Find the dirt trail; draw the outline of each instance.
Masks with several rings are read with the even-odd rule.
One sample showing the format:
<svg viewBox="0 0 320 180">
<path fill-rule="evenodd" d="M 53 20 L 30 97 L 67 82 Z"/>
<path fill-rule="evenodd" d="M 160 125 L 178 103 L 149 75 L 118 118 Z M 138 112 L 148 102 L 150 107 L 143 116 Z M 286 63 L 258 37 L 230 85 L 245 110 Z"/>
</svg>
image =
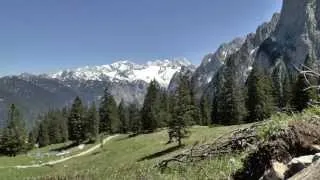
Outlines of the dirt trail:
<svg viewBox="0 0 320 180">
<path fill-rule="evenodd" d="M 46 166 L 49 166 L 64 162 L 71 159 L 82 156 L 86 155 L 92 152 L 101 147 L 101 144 L 99 144 L 92 147 L 87 150 L 77 154 L 61 159 L 47 162 L 46 163 L 30 165 L 22 165 L 14 166 L 14 168 L 22 169 L 27 168 L 34 168 Z M 114 138 L 118 136 L 119 135 L 113 135 L 108 137 L 103 140 L 103 144 L 104 144 Z"/>
</svg>

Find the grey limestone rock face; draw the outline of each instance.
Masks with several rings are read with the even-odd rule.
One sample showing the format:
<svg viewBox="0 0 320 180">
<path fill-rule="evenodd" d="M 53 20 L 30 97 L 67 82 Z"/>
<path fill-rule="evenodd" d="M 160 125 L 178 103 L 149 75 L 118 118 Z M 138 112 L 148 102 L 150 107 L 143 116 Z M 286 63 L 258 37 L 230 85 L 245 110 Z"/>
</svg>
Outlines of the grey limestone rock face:
<svg viewBox="0 0 320 180">
<path fill-rule="evenodd" d="M 192 76 L 192 85 L 196 94 L 198 100 L 201 96 L 203 92 L 203 88 L 207 86 L 218 71 L 223 65 L 228 57 L 232 54 L 239 50 L 245 41 L 245 39 L 241 38 L 236 38 L 230 42 L 222 44 L 217 50 L 215 53 L 210 53 L 205 56 L 200 66 L 197 68 Z"/>
<path fill-rule="evenodd" d="M 182 67 L 180 71 L 175 73 L 172 78 L 169 84 L 168 89 L 167 89 L 169 93 L 174 93 L 176 90 L 178 88 L 181 76 L 186 76 L 189 80 L 191 83 L 191 79 L 194 72 L 194 69 L 189 67 Z"/>
<path fill-rule="evenodd" d="M 320 19 L 320 0 L 284 0 L 279 22 L 275 30 L 272 34 L 271 37 L 266 40 L 260 48 L 258 54 L 256 58 L 256 63 L 267 68 L 272 66 L 279 58 L 285 59 L 285 62 L 289 69 L 293 70 L 294 66 L 298 67 L 302 64 L 304 64 L 305 60 L 308 55 L 315 59 L 319 59 L 320 53 L 320 31 L 319 27 Z"/>
<path fill-rule="evenodd" d="M 244 42 L 239 49 L 239 50 L 231 54 L 226 58 L 225 62 L 229 61 L 236 65 L 235 73 L 237 74 L 237 82 L 243 86 L 246 82 L 247 78 L 251 71 L 260 45 L 268 38 L 275 29 L 277 25 L 279 20 L 280 14 L 275 13 L 272 18 L 269 22 L 263 24 L 257 28 L 256 33 L 252 33 L 247 36 Z M 219 68 L 213 77 L 211 82 L 204 89 L 202 96 L 209 97 L 209 100 L 213 98 L 217 92 L 217 89 L 224 87 L 221 87 L 226 76 L 228 76 L 228 67 L 224 62 Z"/>
<path fill-rule="evenodd" d="M 249 34 L 239 50 L 226 57 L 225 62 L 229 61 L 236 65 L 235 74 L 236 72 L 237 81 L 241 87 L 245 85 L 247 78 L 251 71 L 256 66 L 261 67 L 269 72 L 278 86 L 283 87 L 283 83 L 292 82 L 296 76 L 297 72 L 295 68 L 305 63 L 307 56 L 314 60 L 312 66 L 319 63 L 320 53 L 320 0 L 283 0 L 283 7 L 280 14 L 275 13 L 270 22 L 260 25 L 255 34 Z M 228 74 L 226 62 L 219 67 L 211 81 L 205 89 L 203 96 L 216 96 L 214 95 L 220 87 L 223 81 Z M 280 91 L 284 91 L 280 87 Z M 282 92 L 279 92 L 282 96 Z"/>
</svg>

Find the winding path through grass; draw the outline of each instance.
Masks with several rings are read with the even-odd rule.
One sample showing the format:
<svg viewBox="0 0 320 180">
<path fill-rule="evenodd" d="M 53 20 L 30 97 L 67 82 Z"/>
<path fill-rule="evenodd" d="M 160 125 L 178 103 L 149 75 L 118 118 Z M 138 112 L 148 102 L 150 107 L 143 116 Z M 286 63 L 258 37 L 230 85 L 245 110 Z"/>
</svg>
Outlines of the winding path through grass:
<svg viewBox="0 0 320 180">
<path fill-rule="evenodd" d="M 56 164 L 61 163 L 74 158 L 86 155 L 92 152 L 101 147 L 101 144 L 98 144 L 94 146 L 85 151 L 82 152 L 65 158 L 57 160 L 51 161 L 45 163 L 30 165 L 23 165 L 13 166 L 13 168 L 23 169 L 26 168 L 34 168 L 46 166 L 51 166 Z M 120 135 L 113 135 L 108 137 L 103 140 L 103 144 L 104 144 L 114 138 Z"/>
</svg>

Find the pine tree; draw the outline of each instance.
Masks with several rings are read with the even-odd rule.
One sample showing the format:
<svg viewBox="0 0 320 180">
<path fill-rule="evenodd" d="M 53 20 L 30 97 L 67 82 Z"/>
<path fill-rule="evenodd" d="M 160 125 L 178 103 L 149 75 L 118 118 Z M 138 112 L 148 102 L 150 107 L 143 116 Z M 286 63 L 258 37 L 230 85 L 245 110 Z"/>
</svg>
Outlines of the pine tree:
<svg viewBox="0 0 320 180">
<path fill-rule="evenodd" d="M 0 142 L 0 153 L 11 156 L 15 156 L 21 152 L 25 152 L 28 148 L 28 139 L 27 134 L 24 123 L 20 114 L 19 111 L 14 104 L 12 104 L 9 111 L 7 127 L 3 130 L 2 136 Z"/>
<path fill-rule="evenodd" d="M 99 132 L 102 133 L 110 133 L 111 129 L 111 123 L 108 117 L 108 100 L 111 95 L 110 94 L 107 88 L 106 88 L 104 92 L 104 96 L 102 97 L 101 102 L 99 109 L 99 117 L 100 121 L 99 126 Z"/>
<path fill-rule="evenodd" d="M 46 118 L 45 116 L 47 123 L 48 121 L 48 127 L 47 125 L 48 130 L 49 140 L 50 140 L 50 144 L 56 144 L 62 142 L 62 138 L 60 128 L 60 124 L 61 124 L 59 116 L 57 111 L 52 111 L 54 110 L 47 112 Z"/>
<path fill-rule="evenodd" d="M 169 142 L 172 142 L 173 139 L 176 139 L 178 141 L 178 145 L 181 146 L 182 144 L 182 139 L 186 137 L 189 134 L 188 127 L 194 120 L 193 117 L 193 109 L 192 100 L 189 87 L 188 86 L 188 80 L 185 76 L 181 76 L 180 82 L 174 97 L 175 101 L 172 112 L 172 118 L 169 124 L 168 135 L 169 133 Z"/>
<path fill-rule="evenodd" d="M 304 75 L 299 75 L 298 78 L 297 83 L 296 81 L 294 92 L 294 96 L 292 100 L 292 104 L 295 109 L 296 110 L 301 112 L 304 109 L 308 107 L 311 100 L 316 98 L 316 91 L 312 89 L 307 90 L 305 89 L 309 87 L 309 85 L 305 79 Z"/>
<path fill-rule="evenodd" d="M 201 121 L 201 116 L 200 107 L 199 109 L 200 105 L 200 104 L 196 102 L 196 100 L 194 94 L 195 94 L 191 85 L 191 83 L 188 78 L 187 76 L 182 77 L 185 78 L 187 81 L 187 89 L 189 92 L 191 101 L 190 106 L 191 104 L 191 112 L 192 120 L 191 124 L 193 125 L 196 124 L 200 125 Z"/>
<path fill-rule="evenodd" d="M 28 150 L 31 150 L 34 146 L 36 144 L 37 138 L 37 133 L 36 135 L 34 131 L 30 131 L 28 135 Z"/>
<path fill-rule="evenodd" d="M 127 107 L 125 105 L 123 100 L 122 99 L 119 105 L 118 110 L 120 122 L 120 132 L 123 133 L 127 133 L 128 129 L 129 116 Z"/>
<path fill-rule="evenodd" d="M 60 130 L 61 138 L 62 142 L 64 142 L 68 141 L 68 114 L 68 110 L 66 107 L 64 108 L 60 111 L 60 119 L 59 117 L 60 121 Z"/>
<path fill-rule="evenodd" d="M 248 120 L 249 122 L 260 121 L 265 120 L 263 119 L 269 118 L 274 110 L 274 104 L 272 90 L 272 81 L 270 77 L 263 72 L 263 70 L 257 67 L 254 67 L 249 77 L 248 78 L 248 98 L 247 105 L 249 113 L 249 117 Z"/>
<path fill-rule="evenodd" d="M 169 98 L 167 92 L 167 91 L 162 89 L 160 92 L 160 105 L 158 114 L 159 124 L 158 122 L 158 127 L 166 127 L 171 118 L 171 115 L 169 109 Z"/>
<path fill-rule="evenodd" d="M 317 98 L 317 93 L 316 89 L 306 89 L 312 85 L 317 85 L 318 83 L 316 78 L 312 77 L 308 77 L 307 76 L 308 80 L 306 80 L 305 76 L 301 74 L 299 74 L 294 89 L 294 96 L 292 100 L 292 105 L 297 111 L 301 111 L 309 106 L 309 104 L 312 100 L 316 100 Z M 313 66 L 314 59 L 307 55 L 305 62 L 305 66 L 306 66 L 309 68 L 313 68 L 312 64 Z M 303 70 L 305 70 L 304 67 Z"/>
<path fill-rule="evenodd" d="M 113 96 L 110 94 L 108 89 L 106 87 L 99 110 L 100 124 L 100 132 L 103 133 L 115 133 L 119 132 L 120 120 L 119 121 L 118 108 L 116 102 Z"/>
<path fill-rule="evenodd" d="M 50 144 L 50 140 L 48 130 L 48 122 L 45 120 L 41 122 L 39 128 L 38 140 L 37 140 L 39 144 L 39 147 L 44 147 Z"/>
<path fill-rule="evenodd" d="M 93 142 L 97 141 L 99 134 L 99 121 L 98 114 L 95 103 L 92 103 L 92 104 L 89 109 L 86 117 L 86 121 L 87 125 L 86 124 L 87 130 L 87 138 L 92 142 Z"/>
<path fill-rule="evenodd" d="M 200 103 L 200 110 L 201 118 L 200 118 L 201 120 L 199 124 L 203 126 L 206 126 L 210 124 L 211 120 L 210 113 L 211 113 L 210 109 L 211 110 L 208 99 L 209 98 L 205 96 L 201 98 Z"/>
<path fill-rule="evenodd" d="M 281 106 L 286 109 L 290 109 L 291 103 L 293 96 L 293 90 L 291 77 L 290 79 L 288 75 L 284 80 L 283 85 L 283 93 L 284 93 Z"/>
<path fill-rule="evenodd" d="M 215 122 L 221 124 L 227 125 L 238 124 L 242 123 L 245 118 L 247 114 L 247 111 L 245 105 L 245 101 L 243 89 L 238 83 L 236 78 L 237 78 L 235 67 L 236 66 L 234 61 L 227 60 L 227 68 L 226 70 L 227 74 L 221 88 L 220 86 L 219 89 L 220 87 L 219 93 L 214 101 L 217 101 L 213 104 L 217 106 L 216 108 L 215 117 Z"/>
<path fill-rule="evenodd" d="M 160 87 L 158 83 L 154 80 L 152 81 L 151 81 L 146 94 L 143 106 L 141 112 L 142 127 L 144 131 L 151 132 L 155 131 L 159 126 L 159 118 L 158 114 L 160 110 L 160 95 L 159 91 Z"/>
<path fill-rule="evenodd" d="M 289 105 L 292 98 L 292 94 L 291 79 L 288 71 L 284 62 L 280 61 L 280 62 L 274 69 L 272 75 L 271 73 L 272 81 L 274 105 L 280 109 L 288 108 Z"/>
<path fill-rule="evenodd" d="M 210 115 L 211 119 L 210 124 L 217 125 L 217 124 L 221 124 L 221 117 L 218 116 L 218 109 L 220 104 L 218 104 L 218 100 L 221 98 L 219 97 L 223 88 L 223 79 L 224 81 L 223 74 L 223 69 L 219 72 L 218 72 L 215 78 L 218 83 L 215 84 L 215 88 L 213 90 L 212 94 L 212 98 L 210 107 L 211 107 Z"/>
<path fill-rule="evenodd" d="M 217 116 L 218 114 L 218 95 L 215 95 L 213 98 L 212 103 L 210 117 L 211 115 L 211 121 L 210 123 L 215 125 L 216 124 L 221 124 L 221 119 Z"/>
<path fill-rule="evenodd" d="M 28 142 L 29 150 L 33 149 L 33 148 L 38 142 L 39 129 L 40 124 L 39 121 L 36 121 L 34 126 L 33 127 L 30 131 L 28 137 Z"/>
<path fill-rule="evenodd" d="M 69 130 L 69 139 L 73 141 L 77 144 L 79 144 L 85 139 L 84 122 L 85 121 L 84 116 L 84 107 L 83 107 L 81 99 L 78 97 L 76 97 L 72 106 L 68 120 Z"/>
<path fill-rule="evenodd" d="M 128 109 L 129 113 L 129 129 L 133 134 L 137 134 L 140 133 L 140 132 L 142 128 L 140 113 L 139 108 L 138 108 L 136 103 L 131 103 L 133 104 L 130 104 Z"/>
</svg>

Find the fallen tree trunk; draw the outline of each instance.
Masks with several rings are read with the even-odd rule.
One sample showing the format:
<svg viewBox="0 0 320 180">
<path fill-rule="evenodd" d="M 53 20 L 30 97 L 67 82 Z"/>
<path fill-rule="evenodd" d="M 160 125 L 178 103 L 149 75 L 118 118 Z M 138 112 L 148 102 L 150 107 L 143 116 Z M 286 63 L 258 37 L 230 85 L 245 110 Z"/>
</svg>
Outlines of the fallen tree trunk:
<svg viewBox="0 0 320 180">
<path fill-rule="evenodd" d="M 238 180 L 251 179 L 258 179 L 264 175 L 264 173 L 272 167 L 272 161 L 276 161 L 280 163 L 286 164 L 292 160 L 292 158 L 300 156 L 313 154 L 319 152 L 320 138 L 320 117 L 315 117 L 308 121 L 292 121 L 285 127 L 279 129 L 265 139 L 261 140 L 257 134 L 257 128 L 264 129 L 265 122 L 256 123 L 247 128 L 240 129 L 229 132 L 219 137 L 209 144 L 199 145 L 197 142 L 191 149 L 187 150 L 180 154 L 168 159 L 162 161 L 155 166 L 162 170 L 169 168 L 171 164 L 195 165 L 196 162 L 207 159 L 212 159 L 212 158 L 227 154 L 232 154 L 244 152 L 248 152 L 249 154 L 243 162 L 244 167 L 240 169 L 234 174 L 233 178 Z M 293 175 L 290 175 L 285 178 L 289 178 Z"/>
<path fill-rule="evenodd" d="M 295 121 L 290 123 L 288 127 L 279 131 L 271 136 L 267 141 L 263 142 L 259 145 L 257 150 L 249 154 L 244 161 L 244 167 L 236 172 L 233 178 L 237 180 L 258 179 L 263 176 L 265 172 L 272 168 L 272 160 L 282 163 L 287 164 L 295 157 L 313 154 L 317 153 L 317 150 L 313 147 L 320 144 L 320 126 L 316 123 L 304 121 Z"/>
<path fill-rule="evenodd" d="M 173 157 L 162 161 L 155 166 L 163 171 L 166 167 L 167 169 L 171 163 L 185 164 L 192 163 L 206 159 L 208 159 L 226 154 L 235 153 L 243 151 L 246 149 L 255 149 L 258 139 L 255 129 L 263 124 L 263 122 L 253 124 L 247 128 L 237 129 L 222 135 L 215 139 L 212 143 L 208 144 L 198 145 L 198 142 L 193 145 L 193 147 L 188 150 L 184 151 L 184 152 Z"/>
</svg>

